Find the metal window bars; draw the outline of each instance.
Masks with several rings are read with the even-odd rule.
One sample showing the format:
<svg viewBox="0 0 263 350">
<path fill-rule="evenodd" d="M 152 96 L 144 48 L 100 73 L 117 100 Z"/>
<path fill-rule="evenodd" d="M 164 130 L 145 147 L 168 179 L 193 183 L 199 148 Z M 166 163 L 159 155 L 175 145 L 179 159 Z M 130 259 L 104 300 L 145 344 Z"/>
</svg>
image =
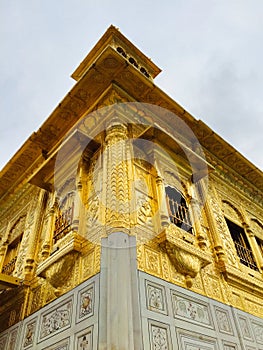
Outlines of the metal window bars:
<svg viewBox="0 0 263 350">
<path fill-rule="evenodd" d="M 193 233 L 193 230 L 190 218 L 189 211 L 185 203 L 181 201 L 180 203 L 172 198 L 167 194 L 166 195 L 166 199 L 169 216 L 171 222 L 182 229 L 190 233 Z"/>
<path fill-rule="evenodd" d="M 14 271 L 16 262 L 17 260 L 17 256 L 15 256 L 15 257 L 2 267 L 2 273 L 6 275 L 12 275 L 13 271 Z"/>
<path fill-rule="evenodd" d="M 66 234 L 70 232 L 73 219 L 74 205 L 74 201 L 71 206 L 64 210 L 60 210 L 55 219 L 55 227 L 53 237 L 54 243 L 56 243 L 59 239 L 63 238 Z"/>
<path fill-rule="evenodd" d="M 235 246 L 236 248 L 237 254 L 239 258 L 241 263 L 249 267 L 254 270 L 258 271 L 258 268 L 254 259 L 254 257 L 252 252 L 253 251 L 242 245 L 236 241 L 234 241 Z"/>
</svg>

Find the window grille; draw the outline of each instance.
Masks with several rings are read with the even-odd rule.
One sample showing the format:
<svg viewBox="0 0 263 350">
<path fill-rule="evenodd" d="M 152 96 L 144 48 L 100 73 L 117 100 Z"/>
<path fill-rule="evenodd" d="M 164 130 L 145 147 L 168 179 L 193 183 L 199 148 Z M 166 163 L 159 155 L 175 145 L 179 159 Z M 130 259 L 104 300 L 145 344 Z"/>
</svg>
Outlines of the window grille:
<svg viewBox="0 0 263 350">
<path fill-rule="evenodd" d="M 74 206 L 74 202 L 72 202 L 71 206 L 66 209 L 59 209 L 55 219 L 55 226 L 53 238 L 55 244 L 59 239 L 63 238 L 66 234 L 70 232 L 73 219 Z"/>
<path fill-rule="evenodd" d="M 244 229 L 226 218 L 226 222 L 231 235 L 234 242 L 238 257 L 239 257 L 241 263 L 254 270 L 258 271 L 258 268 L 255 261 L 254 256 L 246 236 Z"/>
<path fill-rule="evenodd" d="M 22 234 L 10 244 L 8 246 L 4 261 L 2 269 L 2 273 L 8 275 L 12 275 L 13 271 L 15 270 L 15 266 L 17 259 L 21 242 L 22 240 Z"/>
<path fill-rule="evenodd" d="M 169 186 L 167 186 L 165 190 L 166 194 L 166 199 L 167 205 L 170 221 L 178 227 L 192 234 L 193 234 L 193 230 L 191 222 L 189 210 L 188 208 L 185 200 L 181 193 L 175 189 Z"/>
</svg>

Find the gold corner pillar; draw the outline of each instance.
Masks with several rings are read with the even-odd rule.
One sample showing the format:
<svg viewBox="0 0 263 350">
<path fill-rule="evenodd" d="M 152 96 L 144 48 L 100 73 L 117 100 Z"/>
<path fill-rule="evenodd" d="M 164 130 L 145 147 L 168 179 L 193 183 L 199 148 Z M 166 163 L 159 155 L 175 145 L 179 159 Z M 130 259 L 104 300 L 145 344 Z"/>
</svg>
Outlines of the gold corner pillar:
<svg viewBox="0 0 263 350">
<path fill-rule="evenodd" d="M 132 174 L 131 155 L 132 149 L 130 140 L 128 137 L 128 133 L 127 126 L 117 120 L 114 120 L 107 126 L 103 156 L 104 171 L 103 178 L 103 188 L 101 201 L 104 205 L 106 230 L 111 232 L 111 228 L 118 228 L 129 229 L 131 220 L 130 213 L 131 196 L 130 175 Z"/>
<path fill-rule="evenodd" d="M 127 125 L 114 121 L 107 127 L 103 155 L 104 170 L 103 187 L 103 194 L 102 203 L 105 199 L 105 224 L 107 236 L 101 240 L 100 296 L 99 319 L 99 350 L 115 349 L 138 350 L 143 349 L 142 345 L 141 326 L 139 307 L 139 296 L 136 243 L 136 237 L 131 235 L 130 229 L 131 215 L 131 192 L 132 166 L 131 162 L 132 148 L 131 141 L 128 137 Z"/>
</svg>

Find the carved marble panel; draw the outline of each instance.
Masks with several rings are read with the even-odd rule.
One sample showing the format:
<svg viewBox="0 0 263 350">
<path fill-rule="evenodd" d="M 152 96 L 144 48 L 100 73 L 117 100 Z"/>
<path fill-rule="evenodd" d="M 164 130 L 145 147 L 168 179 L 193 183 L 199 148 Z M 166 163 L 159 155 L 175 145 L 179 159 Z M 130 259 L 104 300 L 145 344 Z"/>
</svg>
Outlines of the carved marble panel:
<svg viewBox="0 0 263 350">
<path fill-rule="evenodd" d="M 170 334 L 169 326 L 168 325 L 153 321 L 149 321 L 149 329 L 150 335 L 151 349 L 154 350 L 170 350 L 172 349 L 171 345 Z"/>
<path fill-rule="evenodd" d="M 237 345 L 231 344 L 232 345 L 228 344 L 224 344 L 223 347 L 224 345 L 223 349 L 226 350 L 237 350 L 237 348 L 238 350 Z"/>
<path fill-rule="evenodd" d="M 0 341 L 0 349 L 5 349 L 7 344 L 7 340 L 8 334 L 4 334 L 6 335 L 1 336 Z"/>
<path fill-rule="evenodd" d="M 228 313 L 229 312 L 225 310 L 218 307 L 215 307 L 215 313 L 219 330 L 222 333 L 230 334 L 233 335 L 233 330 L 231 324 L 230 318 Z"/>
<path fill-rule="evenodd" d="M 162 286 L 146 280 L 146 297 L 147 309 L 153 311 L 165 314 L 167 315 L 167 307 L 165 293 L 165 288 Z"/>
<path fill-rule="evenodd" d="M 241 330 L 241 334 L 244 339 L 249 340 L 253 340 L 253 338 L 249 323 L 248 319 L 247 318 L 240 315 L 238 315 L 238 319 Z"/>
<path fill-rule="evenodd" d="M 69 350 L 69 345 L 70 339 L 68 338 L 66 339 L 65 339 L 57 343 L 50 346 L 44 348 L 43 350 Z"/>
<path fill-rule="evenodd" d="M 8 344 L 7 349 L 6 347 L 3 349 L 8 350 L 12 350 L 16 348 L 16 344 L 18 332 L 18 327 L 14 329 L 10 332 Z"/>
<path fill-rule="evenodd" d="M 92 284 L 81 290 L 78 294 L 78 305 L 77 322 L 78 322 L 93 315 L 94 313 L 94 304 L 95 294 L 94 287 L 94 283 L 92 283 Z"/>
<path fill-rule="evenodd" d="M 79 350 L 92 350 L 93 346 L 93 327 L 90 327 L 80 332 L 75 335 L 75 345 L 74 349 Z"/>
<path fill-rule="evenodd" d="M 183 350 L 218 350 L 218 346 L 217 341 L 215 338 L 206 336 L 206 335 L 198 333 L 199 334 L 196 333 L 184 330 L 178 329 L 177 331 L 179 343 L 180 344 L 179 348 Z"/>
<path fill-rule="evenodd" d="M 36 319 L 32 320 L 30 320 L 25 326 L 24 330 L 23 341 L 22 343 L 23 349 L 27 348 L 32 346 L 34 341 L 36 330 Z"/>
<path fill-rule="evenodd" d="M 210 328 L 214 328 L 210 311 L 209 306 L 205 303 L 200 302 L 193 299 L 187 298 L 179 294 L 172 290 L 171 294 L 174 316 L 176 319 L 178 316 L 187 319 L 188 319 L 196 323 L 201 324 Z"/>
<path fill-rule="evenodd" d="M 255 338 L 257 343 L 262 344 L 263 344 L 263 324 L 255 323 L 257 322 L 252 322 L 252 327 Z"/>
<path fill-rule="evenodd" d="M 51 311 L 49 310 L 41 316 L 39 336 L 40 341 L 63 330 L 70 327 L 71 325 L 72 312 L 73 300 L 74 299 L 70 298 L 60 305 Z"/>
</svg>

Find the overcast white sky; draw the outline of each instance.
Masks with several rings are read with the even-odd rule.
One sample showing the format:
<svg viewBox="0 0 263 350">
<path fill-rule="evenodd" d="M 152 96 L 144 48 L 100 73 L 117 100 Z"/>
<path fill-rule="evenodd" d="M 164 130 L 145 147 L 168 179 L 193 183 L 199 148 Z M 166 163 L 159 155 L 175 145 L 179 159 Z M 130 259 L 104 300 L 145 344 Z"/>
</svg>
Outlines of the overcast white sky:
<svg viewBox="0 0 263 350">
<path fill-rule="evenodd" d="M 0 66 L 0 89 L 0 170 L 30 135 L 37 130 L 74 84 L 70 75 L 109 26 L 113 24 L 164 71 L 154 80 L 160 87 L 194 116 L 203 121 L 257 166 L 262 169 L 263 127 L 263 0 L 165 0 L 161 1 L 67 0 L 0 0 L 0 41 L 1 45 Z"/>
</svg>

